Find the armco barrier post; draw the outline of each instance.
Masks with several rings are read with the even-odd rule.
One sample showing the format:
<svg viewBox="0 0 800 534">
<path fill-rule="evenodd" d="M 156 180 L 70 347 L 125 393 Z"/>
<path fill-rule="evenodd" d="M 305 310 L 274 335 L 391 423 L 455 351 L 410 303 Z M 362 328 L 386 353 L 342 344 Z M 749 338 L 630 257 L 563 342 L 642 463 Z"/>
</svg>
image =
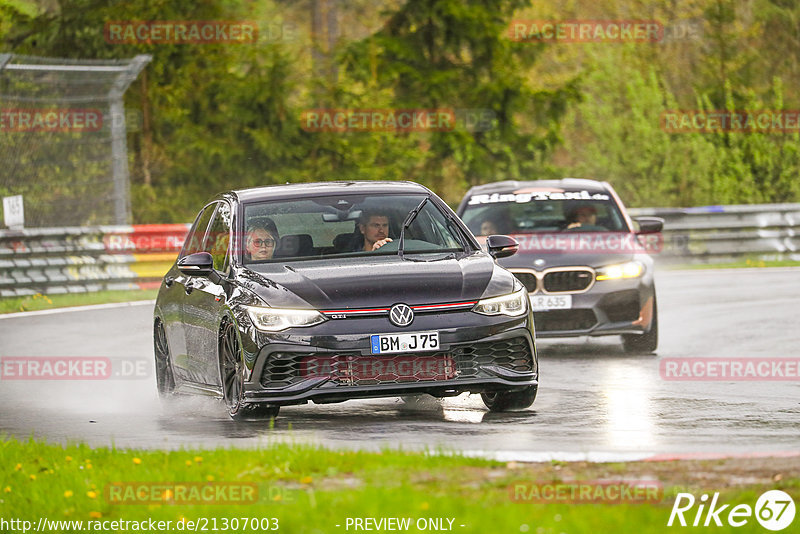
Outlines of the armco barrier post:
<svg viewBox="0 0 800 534">
<path fill-rule="evenodd" d="M 112 169 L 114 182 L 115 224 L 129 224 L 131 215 L 129 174 L 127 152 L 127 137 L 123 96 L 128 87 L 137 77 L 141 71 L 151 60 L 153 56 L 145 55 L 137 55 L 116 80 L 109 93 L 112 137 Z"/>
</svg>

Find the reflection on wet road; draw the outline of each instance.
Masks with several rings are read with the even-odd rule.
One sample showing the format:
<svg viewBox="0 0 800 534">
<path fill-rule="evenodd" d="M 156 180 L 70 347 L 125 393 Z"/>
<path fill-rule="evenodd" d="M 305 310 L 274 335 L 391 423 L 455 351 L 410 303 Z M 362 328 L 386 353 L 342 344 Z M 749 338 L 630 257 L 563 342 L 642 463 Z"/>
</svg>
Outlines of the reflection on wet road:
<svg viewBox="0 0 800 534">
<path fill-rule="evenodd" d="M 661 380 L 657 360 L 666 357 L 798 357 L 796 304 L 800 299 L 799 270 L 730 271 L 664 272 L 657 277 L 662 340 L 657 356 L 630 356 L 623 353 L 616 337 L 587 339 L 539 341 L 541 386 L 533 408 L 517 413 L 494 414 L 487 412 L 478 396 L 462 396 L 438 401 L 425 397 L 409 404 L 397 398 L 355 401 L 337 404 L 284 407 L 274 426 L 261 422 L 232 422 L 215 400 L 186 397 L 163 407 L 156 396 L 152 366 L 151 305 L 0 319 L 0 356 L 106 356 L 115 360 L 146 361 L 144 376 L 93 381 L 0 381 L 0 432 L 23 437 L 34 436 L 56 441 L 86 441 L 94 445 L 129 447 L 235 446 L 254 447 L 277 441 L 321 444 L 334 447 L 367 448 L 441 449 L 519 459 L 641 457 L 661 453 L 710 452 L 760 452 L 796 450 L 800 441 L 800 382 L 682 382 Z"/>
</svg>

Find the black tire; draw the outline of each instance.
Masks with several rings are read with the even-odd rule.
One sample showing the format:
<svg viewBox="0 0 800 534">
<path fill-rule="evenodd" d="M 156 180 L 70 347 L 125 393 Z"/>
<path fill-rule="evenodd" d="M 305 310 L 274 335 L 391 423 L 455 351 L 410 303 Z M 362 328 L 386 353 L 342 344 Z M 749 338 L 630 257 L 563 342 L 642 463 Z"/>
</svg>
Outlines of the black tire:
<svg viewBox="0 0 800 534">
<path fill-rule="evenodd" d="M 160 319 L 156 319 L 154 326 L 154 343 L 156 383 L 159 396 L 162 400 L 170 398 L 174 395 L 175 385 L 175 381 L 170 354 L 163 323 Z"/>
<path fill-rule="evenodd" d="M 626 353 L 635 354 L 650 354 L 656 351 L 658 344 L 658 327 L 657 304 L 654 296 L 653 307 L 653 316 L 650 331 L 644 334 L 637 335 L 631 334 L 622 335 L 623 344 L 623 348 Z"/>
<path fill-rule="evenodd" d="M 485 392 L 481 393 L 482 400 L 488 409 L 492 412 L 501 412 L 508 411 L 523 410 L 529 407 L 534 403 L 538 390 L 538 385 L 531 385 L 522 390 L 514 391 L 505 391 Z"/>
<path fill-rule="evenodd" d="M 219 343 L 219 353 L 220 373 L 222 384 L 223 401 L 229 414 L 232 418 L 238 418 L 243 410 L 244 406 L 244 367 L 242 363 L 239 339 L 234 322 L 225 320 L 220 332 Z"/>
<path fill-rule="evenodd" d="M 225 321 L 220 333 L 219 344 L 220 375 L 222 380 L 223 400 L 230 417 L 237 420 L 272 418 L 277 417 L 280 406 L 258 404 L 250 404 L 244 402 L 245 367 L 242 361 L 240 343 L 236 325 L 231 321 Z"/>
</svg>

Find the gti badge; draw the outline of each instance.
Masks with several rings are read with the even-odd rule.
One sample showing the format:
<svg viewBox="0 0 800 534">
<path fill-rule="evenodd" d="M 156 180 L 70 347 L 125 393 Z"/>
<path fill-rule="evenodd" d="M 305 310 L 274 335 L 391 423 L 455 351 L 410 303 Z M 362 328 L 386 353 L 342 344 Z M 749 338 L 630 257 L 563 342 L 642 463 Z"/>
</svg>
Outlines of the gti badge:
<svg viewBox="0 0 800 534">
<path fill-rule="evenodd" d="M 414 314 L 412 309 L 407 304 L 396 304 L 390 309 L 389 318 L 391 323 L 397 326 L 402 327 L 408 326 L 414 320 Z"/>
</svg>

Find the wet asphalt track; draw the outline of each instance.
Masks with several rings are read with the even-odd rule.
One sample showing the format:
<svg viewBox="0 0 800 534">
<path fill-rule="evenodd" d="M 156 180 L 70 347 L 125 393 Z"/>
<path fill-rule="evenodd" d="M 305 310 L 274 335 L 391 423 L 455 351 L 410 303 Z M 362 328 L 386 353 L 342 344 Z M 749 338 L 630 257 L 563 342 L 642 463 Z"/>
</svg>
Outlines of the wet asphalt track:
<svg viewBox="0 0 800 534">
<path fill-rule="evenodd" d="M 0 319 L 0 356 L 99 356 L 113 359 L 115 371 L 136 372 L 129 364 L 124 370 L 121 362 L 144 361 L 143 376 L 93 381 L 0 380 L 0 432 L 23 438 L 33 436 L 57 442 L 84 441 L 96 446 L 163 448 L 228 446 L 253 447 L 275 441 L 309 442 L 334 447 L 361 448 L 447 449 L 507 459 L 636 459 L 658 454 L 713 453 L 763 453 L 800 450 L 800 382 L 681 382 L 661 380 L 657 360 L 666 357 L 798 357 L 800 353 L 800 269 L 666 271 L 657 274 L 661 339 L 658 356 L 629 356 L 622 353 L 618 337 L 539 341 L 541 384 L 536 402 L 527 412 L 488 414 L 478 396 L 463 396 L 407 409 L 397 398 L 283 408 L 273 429 L 260 422 L 232 422 L 215 400 L 186 397 L 165 408 L 157 398 L 153 378 L 151 328 L 152 304 Z"/>
</svg>

